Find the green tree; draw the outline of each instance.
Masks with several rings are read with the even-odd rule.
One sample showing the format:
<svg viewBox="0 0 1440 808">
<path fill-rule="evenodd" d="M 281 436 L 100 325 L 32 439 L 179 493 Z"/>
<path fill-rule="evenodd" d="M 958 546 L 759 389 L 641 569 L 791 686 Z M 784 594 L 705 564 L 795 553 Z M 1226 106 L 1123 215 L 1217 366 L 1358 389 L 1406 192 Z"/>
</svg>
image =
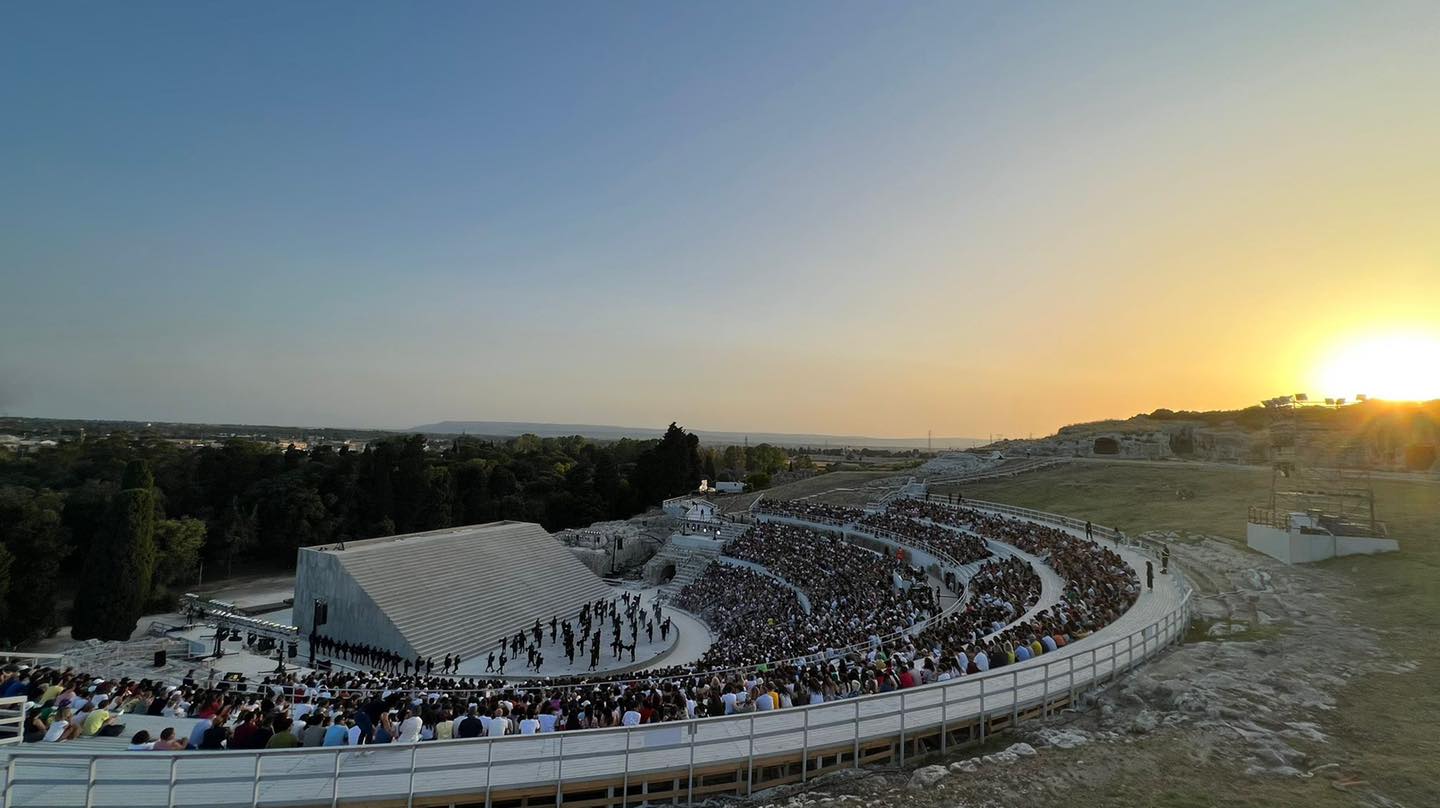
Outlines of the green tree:
<svg viewBox="0 0 1440 808">
<path fill-rule="evenodd" d="M 233 497 L 220 523 L 219 541 L 215 543 L 214 559 L 224 564 L 227 578 L 233 571 L 233 563 L 236 557 L 248 552 L 256 542 L 256 530 L 257 514 L 254 508 L 242 512 L 238 497 Z"/>
<path fill-rule="evenodd" d="M 696 490 L 701 476 L 701 463 L 698 437 L 687 433 L 672 421 L 661 440 L 638 457 L 633 475 L 644 505 L 659 504 L 662 500 Z"/>
<path fill-rule="evenodd" d="M 9 551 L 4 545 L 0 543 L 0 648 L 8 648 L 24 637 L 10 636 L 11 632 L 23 631 L 23 627 L 11 622 L 9 612 L 9 598 L 11 590 L 11 581 L 13 558 Z"/>
<path fill-rule="evenodd" d="M 158 555 L 153 581 L 152 606 L 170 606 L 169 601 L 174 592 L 186 588 L 195 580 L 199 570 L 201 553 L 206 541 L 206 525 L 202 520 L 191 518 L 161 520 L 156 524 L 155 533 Z"/>
<path fill-rule="evenodd" d="M 90 550 L 81 573 L 74 604 L 71 635 L 76 639 L 97 638 L 111 640 L 127 640 L 134 631 L 150 593 L 156 558 L 155 537 L 156 499 L 152 476 L 144 460 L 132 460 L 126 467 L 120 491 L 112 498 L 105 529 Z"/>
<path fill-rule="evenodd" d="M 2 598 L 8 617 L 0 622 L 0 638 L 17 642 L 51 634 L 56 626 L 55 607 L 62 564 L 69 553 L 62 516 L 65 505 L 60 494 L 47 490 L 36 491 L 20 486 L 0 486 L 0 546 L 5 548 L 11 560 L 11 584 L 7 594 Z"/>
</svg>

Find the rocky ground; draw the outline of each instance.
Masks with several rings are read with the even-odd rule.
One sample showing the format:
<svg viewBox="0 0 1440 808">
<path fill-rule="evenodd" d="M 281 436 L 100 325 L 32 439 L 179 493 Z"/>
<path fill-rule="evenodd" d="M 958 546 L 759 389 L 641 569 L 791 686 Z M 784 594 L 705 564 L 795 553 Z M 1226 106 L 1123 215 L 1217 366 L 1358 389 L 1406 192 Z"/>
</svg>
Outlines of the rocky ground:
<svg viewBox="0 0 1440 808">
<path fill-rule="evenodd" d="M 997 806 L 1315 804 L 1316 784 L 1323 804 L 1401 806 L 1385 793 L 1383 772 L 1362 772 L 1341 744 L 1333 744 L 1323 728 L 1324 714 L 1335 709 L 1338 689 L 1356 676 L 1413 671 L 1417 662 L 1385 655 L 1376 633 L 1348 618 L 1358 605 L 1344 577 L 1326 570 L 1281 565 L 1217 538 L 1151 533 L 1172 543 L 1174 556 L 1200 592 L 1199 615 L 1186 644 L 1113 683 L 1088 693 L 1075 709 L 1047 722 L 1024 726 L 985 745 L 906 769 L 867 769 L 755 796 L 750 805 L 795 808 L 837 805 Z"/>
</svg>

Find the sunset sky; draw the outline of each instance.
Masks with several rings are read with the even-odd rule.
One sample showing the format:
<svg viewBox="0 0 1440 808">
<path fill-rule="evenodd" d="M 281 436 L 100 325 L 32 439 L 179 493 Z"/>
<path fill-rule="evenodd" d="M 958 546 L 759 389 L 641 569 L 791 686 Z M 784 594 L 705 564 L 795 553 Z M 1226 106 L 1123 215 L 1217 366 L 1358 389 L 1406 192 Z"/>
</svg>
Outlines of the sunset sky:
<svg viewBox="0 0 1440 808">
<path fill-rule="evenodd" d="M 0 21 L 0 411 L 13 415 L 393 427 L 450 419 L 551 421 L 902 436 L 1047 433 L 1066 423 L 1154 410 L 1240 407 L 1277 394 L 1440 396 L 1440 2 L 1030 3 L 581 3 L 35 3 L 4 3 Z"/>
</svg>

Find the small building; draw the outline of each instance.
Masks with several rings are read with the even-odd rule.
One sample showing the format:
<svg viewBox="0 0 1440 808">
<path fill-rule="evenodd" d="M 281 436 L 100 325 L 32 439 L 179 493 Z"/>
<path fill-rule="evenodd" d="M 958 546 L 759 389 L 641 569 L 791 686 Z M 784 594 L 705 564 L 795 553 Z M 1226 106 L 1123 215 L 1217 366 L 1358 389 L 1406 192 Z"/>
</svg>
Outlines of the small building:
<svg viewBox="0 0 1440 808">
<path fill-rule="evenodd" d="M 737 481 L 717 481 L 715 484 L 715 489 L 718 493 L 725 494 L 736 494 L 745 492 L 745 483 Z"/>
<path fill-rule="evenodd" d="M 1251 508 L 1247 520 L 1247 546 L 1287 564 L 1309 563 L 1342 556 L 1399 551 L 1398 541 L 1384 537 L 1385 530 L 1378 522 L 1373 529 L 1317 512 L 1278 512 L 1263 508 Z M 1365 535 L 1373 532 L 1381 535 Z"/>
</svg>

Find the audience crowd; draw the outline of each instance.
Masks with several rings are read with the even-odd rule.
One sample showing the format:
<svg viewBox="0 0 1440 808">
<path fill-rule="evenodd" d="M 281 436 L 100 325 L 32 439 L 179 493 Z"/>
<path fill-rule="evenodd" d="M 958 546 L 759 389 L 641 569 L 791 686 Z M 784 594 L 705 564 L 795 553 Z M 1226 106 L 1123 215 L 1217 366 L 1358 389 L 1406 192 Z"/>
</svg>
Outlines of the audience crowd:
<svg viewBox="0 0 1440 808">
<path fill-rule="evenodd" d="M 26 698 L 25 741 L 45 743 L 90 736 L 124 736 L 126 715 L 160 716 L 175 721 L 153 737 L 145 730 L 130 736 L 131 750 L 251 749 L 414 742 L 615 726 L 778 709 L 900 689 L 980 673 L 1054 651 L 1114 621 L 1137 599 L 1140 589 L 1135 574 L 1114 551 L 1051 527 L 903 499 L 879 518 L 829 505 L 764 501 L 762 511 L 839 524 L 862 522 L 897 534 L 939 536 L 930 530 L 1005 542 L 1045 561 L 1065 582 L 1060 602 L 1030 614 L 1042 596 L 1040 576 L 1018 557 L 990 558 L 969 581 L 963 606 L 937 620 L 938 604 L 924 572 L 825 532 L 779 523 L 763 523 L 728 545 L 726 555 L 763 566 L 783 581 L 743 567 L 716 564 L 679 594 L 678 605 L 703 617 L 716 633 L 713 646 L 697 663 L 625 675 L 551 678 L 456 676 L 459 659 L 441 660 L 439 676 L 429 660 L 414 660 L 407 676 L 389 664 L 371 670 L 274 674 L 258 682 L 197 682 L 192 675 L 176 686 L 146 679 L 109 681 L 69 669 L 9 667 L 0 672 L 0 695 Z M 618 621 L 665 626 L 658 604 L 645 608 L 627 598 L 625 604 L 587 604 L 581 627 Z M 545 627 L 537 621 L 523 644 L 534 647 Z M 796 590 L 808 596 L 812 609 L 805 611 Z M 504 638 L 496 650 L 507 650 L 515 638 Z"/>
</svg>

